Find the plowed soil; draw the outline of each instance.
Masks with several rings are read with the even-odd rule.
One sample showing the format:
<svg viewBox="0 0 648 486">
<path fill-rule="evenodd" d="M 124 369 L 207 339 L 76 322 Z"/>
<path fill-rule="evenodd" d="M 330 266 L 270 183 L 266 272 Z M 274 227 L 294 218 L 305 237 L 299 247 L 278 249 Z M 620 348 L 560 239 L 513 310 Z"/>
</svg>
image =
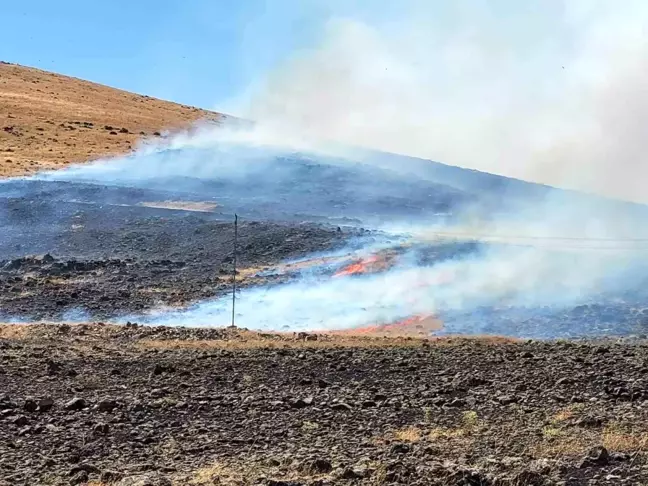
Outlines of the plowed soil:
<svg viewBox="0 0 648 486">
<path fill-rule="evenodd" d="M 95 324 L 68 326 L 0 326 L 0 485 L 62 484 L 177 485 L 309 485 L 366 484 L 451 485 L 647 484 L 648 472 L 646 465 L 648 384 L 646 377 L 648 346 L 642 342 L 517 342 L 494 338 L 429 340 L 345 336 L 256 334 L 239 330 L 120 327 Z"/>
</svg>

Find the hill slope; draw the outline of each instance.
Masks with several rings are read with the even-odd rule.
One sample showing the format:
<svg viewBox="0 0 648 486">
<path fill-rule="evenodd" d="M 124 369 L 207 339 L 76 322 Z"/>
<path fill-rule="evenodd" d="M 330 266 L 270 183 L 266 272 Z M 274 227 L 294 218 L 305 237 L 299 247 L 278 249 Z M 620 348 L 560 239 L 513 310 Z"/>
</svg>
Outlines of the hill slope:
<svg viewBox="0 0 648 486">
<path fill-rule="evenodd" d="M 132 93 L 90 82 L 23 66 L 0 62 L 0 177 L 22 175 L 106 156 L 122 154 L 128 152 L 139 138 L 168 129 L 178 128 L 199 119 L 218 120 L 224 115 Z"/>
</svg>

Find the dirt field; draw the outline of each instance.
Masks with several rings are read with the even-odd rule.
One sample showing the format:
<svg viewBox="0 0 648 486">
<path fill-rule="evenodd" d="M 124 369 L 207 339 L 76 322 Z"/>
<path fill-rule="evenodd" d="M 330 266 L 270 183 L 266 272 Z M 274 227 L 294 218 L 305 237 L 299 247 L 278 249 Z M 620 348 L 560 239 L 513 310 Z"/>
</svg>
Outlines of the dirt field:
<svg viewBox="0 0 648 486">
<path fill-rule="evenodd" d="M 185 127 L 192 122 L 202 119 L 213 121 L 221 119 L 220 114 L 139 95 L 78 79 L 12 64 L 0 63 L 0 177 L 23 175 L 46 169 L 61 167 L 71 164 L 129 152 L 140 138 L 161 136 L 164 131 Z"/>
<path fill-rule="evenodd" d="M 217 485 L 294 486 L 375 485 L 539 486 L 544 485 L 648 485 L 648 347 L 643 330 L 646 317 L 636 304 L 579 306 L 557 319 L 552 315 L 525 324 L 546 330 L 557 322 L 569 330 L 586 322 L 589 335 L 607 333 L 611 325 L 628 337 L 616 340 L 524 341 L 505 338 L 425 338 L 420 335 L 445 325 L 432 316 L 412 316 L 405 324 L 369 326 L 351 333 L 319 334 L 252 333 L 247 330 L 108 325 L 97 321 L 161 306 L 183 306 L 230 291 L 233 256 L 231 217 L 237 198 L 228 207 L 203 196 L 176 198 L 159 188 L 122 189 L 108 186 L 19 180 L 5 183 L 0 199 L 0 318 L 67 320 L 81 306 L 95 322 L 81 324 L 0 325 L 0 486 L 26 485 L 151 486 Z M 141 137 L 155 137 L 198 119 L 219 120 L 221 115 L 158 100 L 43 71 L 0 63 L 0 178 L 128 152 Z M 333 224 L 316 224 L 304 214 L 322 214 L 321 207 L 341 209 L 326 198 L 318 200 L 305 186 L 310 179 L 340 180 L 338 172 L 300 164 L 307 176 L 275 189 L 277 195 L 293 195 L 296 184 L 304 197 L 290 199 L 295 206 L 262 204 L 239 223 L 239 285 L 257 284 L 256 279 L 283 279 L 304 262 L 292 266 L 284 260 L 327 251 L 371 235 L 363 229 L 338 228 Z M 430 193 L 428 186 L 413 191 L 394 186 L 398 197 L 374 207 L 377 213 L 391 215 L 400 207 L 412 212 L 414 195 Z M 519 329 L 523 319 L 513 312 L 498 320 L 491 314 L 459 315 L 455 320 L 487 322 L 494 329 Z M 459 249 L 451 245 L 420 254 L 424 260 L 452 257 Z M 279 265 L 288 269 L 259 278 L 257 270 Z M 360 188 L 375 177 L 353 175 Z M 419 208 L 445 200 L 436 195 Z M 619 325 L 627 314 L 635 327 Z M 260 185 L 254 191 L 266 196 L 268 187 Z"/>
<path fill-rule="evenodd" d="M 119 485 L 309 485 L 364 484 L 454 485 L 647 484 L 648 386 L 645 377 L 648 347 L 642 342 L 549 343 L 470 339 L 427 340 L 348 336 L 257 334 L 238 330 L 161 328 L 96 325 L 0 326 L 0 485 L 62 484 Z"/>
</svg>

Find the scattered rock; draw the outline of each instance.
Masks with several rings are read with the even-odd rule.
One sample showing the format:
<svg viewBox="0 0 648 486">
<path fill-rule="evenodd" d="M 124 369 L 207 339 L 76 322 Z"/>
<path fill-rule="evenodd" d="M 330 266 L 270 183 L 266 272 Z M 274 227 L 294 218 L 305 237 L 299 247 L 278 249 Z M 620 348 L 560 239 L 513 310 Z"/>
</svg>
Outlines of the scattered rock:
<svg viewBox="0 0 648 486">
<path fill-rule="evenodd" d="M 610 456 L 606 448 L 602 446 L 596 446 L 590 450 L 580 463 L 580 468 L 596 467 L 600 467 L 608 465 L 610 460 Z"/>
<path fill-rule="evenodd" d="M 100 481 L 103 483 L 113 483 L 118 481 L 122 479 L 123 478 L 123 474 L 118 472 L 109 470 L 106 470 L 101 473 L 100 477 Z"/>
<path fill-rule="evenodd" d="M 313 401 L 313 397 L 307 397 L 305 398 L 301 398 L 291 401 L 290 404 L 291 408 L 295 408 L 298 409 L 307 407 L 312 405 Z"/>
<path fill-rule="evenodd" d="M 318 458 L 306 464 L 303 469 L 306 473 L 315 474 L 325 474 L 331 472 L 333 468 L 330 460 L 321 458 Z"/>
<path fill-rule="evenodd" d="M 36 401 L 31 399 L 27 399 L 29 400 L 26 400 L 23 406 L 23 409 L 27 412 L 32 413 L 37 411 L 38 407 L 38 405 Z"/>
<path fill-rule="evenodd" d="M 91 464 L 85 463 L 76 466 L 70 469 L 69 476 L 73 476 L 78 473 L 78 472 L 83 471 L 90 474 L 98 474 L 101 472 L 98 468 Z"/>
<path fill-rule="evenodd" d="M 331 409 L 335 410 L 336 411 L 351 411 L 353 408 L 348 404 L 343 402 L 339 402 L 331 405 Z"/>
<path fill-rule="evenodd" d="M 503 405 L 507 405 L 512 404 L 517 402 L 517 398 L 515 396 L 509 395 L 503 395 L 498 397 L 498 401 Z"/>
<path fill-rule="evenodd" d="M 318 382 L 318 387 L 323 389 L 327 388 L 331 386 L 331 383 L 325 380 L 321 379 L 319 379 Z"/>
<path fill-rule="evenodd" d="M 20 416 L 13 418 L 11 422 L 15 425 L 19 427 L 23 427 L 29 423 L 29 421 L 27 417 L 23 415 L 20 415 Z"/>
<path fill-rule="evenodd" d="M 120 480 L 117 484 L 117 486 L 173 486 L 169 478 L 160 474 L 156 473 L 131 477 L 126 477 Z"/>
<path fill-rule="evenodd" d="M 110 432 L 110 428 L 109 424 L 102 423 L 94 426 L 93 430 L 93 434 L 96 436 L 106 435 Z"/>
<path fill-rule="evenodd" d="M 38 401 L 38 405 L 37 410 L 42 413 L 45 413 L 49 411 L 53 408 L 54 404 L 54 400 L 50 398 L 46 398 Z"/>
<path fill-rule="evenodd" d="M 61 369 L 62 368 L 60 364 L 52 360 L 47 360 L 46 365 L 46 370 L 48 375 L 52 376 L 57 374 Z"/>
<path fill-rule="evenodd" d="M 70 411 L 79 411 L 84 409 L 88 406 L 86 401 L 82 398 L 77 398 L 72 399 L 64 405 L 64 409 Z"/>
<path fill-rule="evenodd" d="M 466 401 L 460 398 L 456 398 L 454 399 L 445 405 L 448 407 L 455 408 L 459 408 L 467 406 L 466 405 Z"/>
<path fill-rule="evenodd" d="M 410 452 L 411 448 L 412 447 L 408 444 L 401 443 L 397 443 L 392 445 L 390 450 L 391 454 L 406 454 Z"/>
<path fill-rule="evenodd" d="M 111 412 L 116 409 L 119 405 L 117 401 L 110 399 L 105 399 L 107 400 L 102 400 L 97 403 L 94 408 L 98 411 L 101 412 Z"/>
<path fill-rule="evenodd" d="M 86 483 L 89 481 L 89 476 L 87 472 L 85 471 L 79 471 L 70 479 L 69 484 L 74 485 L 78 485 Z"/>
</svg>

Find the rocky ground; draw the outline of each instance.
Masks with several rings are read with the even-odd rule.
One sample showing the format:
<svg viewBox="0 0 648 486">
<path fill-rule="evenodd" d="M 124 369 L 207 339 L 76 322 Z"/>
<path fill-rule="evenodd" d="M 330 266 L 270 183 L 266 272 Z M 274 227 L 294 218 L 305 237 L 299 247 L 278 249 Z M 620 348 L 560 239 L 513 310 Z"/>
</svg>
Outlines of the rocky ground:
<svg viewBox="0 0 648 486">
<path fill-rule="evenodd" d="M 0 261 L 0 317 L 25 319 L 73 319 L 86 315 L 96 318 L 107 318 L 141 312 L 159 306 L 178 306 L 231 291 L 233 265 L 234 231 L 232 222 L 217 221 L 189 214 L 181 217 L 147 216 L 146 212 L 138 219 L 126 219 L 107 225 L 107 215 L 98 215 L 81 224 L 91 226 L 80 231 L 73 224 L 53 229 L 51 233 L 41 226 L 40 234 L 22 238 L 19 248 L 7 241 L 0 248 L 0 254 L 11 257 Z M 253 277 L 254 270 L 292 258 L 343 246 L 356 233 L 350 230 L 339 231 L 334 227 L 311 224 L 286 224 L 267 222 L 241 222 L 239 228 L 238 263 L 240 287 L 260 282 Z M 43 252 L 31 257 L 33 251 Z"/>
<path fill-rule="evenodd" d="M 451 484 L 458 485 L 647 484 L 648 345 L 642 341 L 554 342 L 515 342 L 503 339 L 448 339 L 432 341 L 414 339 L 311 335 L 260 335 L 244 331 L 87 325 L 2 326 L 0 335 L 0 484 L 202 485 Z"/>
</svg>

